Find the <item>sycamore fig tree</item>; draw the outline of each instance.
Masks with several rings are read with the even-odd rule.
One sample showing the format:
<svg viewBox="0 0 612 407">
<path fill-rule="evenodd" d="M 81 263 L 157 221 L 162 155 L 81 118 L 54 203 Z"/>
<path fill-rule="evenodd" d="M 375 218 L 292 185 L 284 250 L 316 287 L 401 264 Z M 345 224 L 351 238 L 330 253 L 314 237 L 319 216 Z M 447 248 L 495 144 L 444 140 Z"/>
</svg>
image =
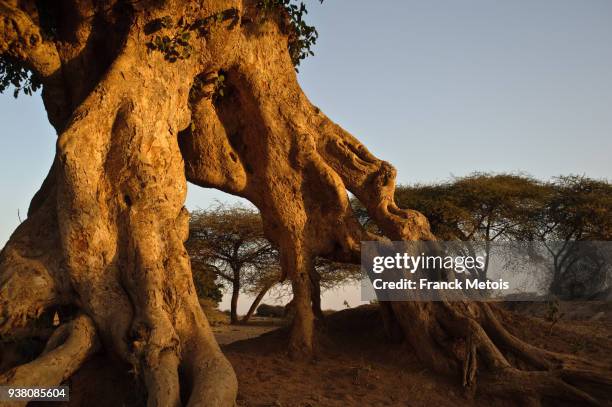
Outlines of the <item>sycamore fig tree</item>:
<svg viewBox="0 0 612 407">
<path fill-rule="evenodd" d="M 233 406 L 238 388 L 233 369 L 219 349 L 198 302 L 184 243 L 188 236 L 188 214 L 184 207 L 187 180 L 205 187 L 213 187 L 246 198 L 261 210 L 265 235 L 279 247 L 282 271 L 291 280 L 296 310 L 288 347 L 294 357 L 309 357 L 315 348 L 310 273 L 316 255 L 347 262 L 359 262 L 360 241 L 378 239 L 364 230 L 351 209 L 347 190 L 355 195 L 387 238 L 398 240 L 434 239 L 426 218 L 416 211 L 400 209 L 393 201 L 395 170 L 391 165 L 374 157 L 362 144 L 309 102 L 296 80 L 295 66 L 317 35 L 302 21 L 303 10 L 285 1 L 228 0 L 188 1 L 156 0 L 56 1 L 0 0 L 0 53 L 3 59 L 3 75 L 27 75 L 32 87 L 40 84 L 48 118 L 59 134 L 55 159 L 44 182 L 32 200 L 27 219 L 16 229 L 0 255 L 0 336 L 17 340 L 40 334 L 37 322 L 49 309 L 62 308 L 58 327 L 51 330 L 44 350 L 36 358 L 11 367 L 0 376 L 2 384 L 25 386 L 55 386 L 73 375 L 91 355 L 99 352 L 130 367 L 143 385 L 149 406 Z M 540 349 L 517 338 L 504 327 L 495 308 L 486 304 L 441 301 L 381 304 L 388 330 L 402 336 L 427 366 L 458 378 L 470 394 L 477 389 L 535 403 L 542 399 L 597 404 L 610 395 L 610 375 L 604 366 Z"/>
</svg>

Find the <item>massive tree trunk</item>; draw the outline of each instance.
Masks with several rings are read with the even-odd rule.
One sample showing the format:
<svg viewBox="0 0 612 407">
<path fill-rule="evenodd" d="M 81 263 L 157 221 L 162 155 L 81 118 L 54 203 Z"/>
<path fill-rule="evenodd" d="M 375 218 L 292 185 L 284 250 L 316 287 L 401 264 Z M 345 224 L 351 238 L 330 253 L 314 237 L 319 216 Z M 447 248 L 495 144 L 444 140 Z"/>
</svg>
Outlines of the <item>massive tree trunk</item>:
<svg viewBox="0 0 612 407">
<path fill-rule="evenodd" d="M 24 60 L 43 79 L 43 98 L 51 121 L 59 133 L 54 166 L 32 203 L 27 220 L 15 232 L 0 255 L 2 324 L 0 334 L 14 337 L 17 329 L 49 308 L 69 304 L 85 315 L 71 322 L 72 315 L 61 321 L 75 333 L 57 337 L 65 343 L 26 365 L 14 367 L 0 378 L 1 383 L 23 385 L 21 377 L 44 377 L 43 385 L 57 385 L 73 373 L 100 343 L 110 358 L 119 358 L 128 363 L 146 386 L 149 406 L 179 406 L 182 400 L 192 406 L 233 405 L 237 387 L 234 371 L 219 349 L 197 299 L 191 275 L 189 258 L 183 246 L 188 234 L 188 212 L 183 208 L 187 187 L 183 161 L 176 136 L 191 123 L 191 112 L 188 99 L 195 75 L 215 64 L 203 40 L 194 43 L 194 56 L 171 64 L 162 52 L 152 52 L 147 45 L 151 38 L 146 29 L 155 19 L 169 16 L 171 20 L 204 18 L 226 8 L 221 3 L 199 8 L 184 2 L 104 2 L 44 3 L 46 17 L 56 24 L 52 32 L 40 32 L 44 11 L 21 1 L 21 10 L 12 2 L 1 1 L 0 51 Z M 79 344 L 83 349 L 71 350 Z"/>
<path fill-rule="evenodd" d="M 47 310 L 66 305 L 74 311 L 64 317 L 40 358 L 13 368 L 1 377 L 0 382 L 22 385 L 25 379 L 40 377 L 46 385 L 60 384 L 98 349 L 130 364 L 147 388 L 149 406 L 232 406 L 237 390 L 233 370 L 219 350 L 197 299 L 183 242 L 187 238 L 186 179 L 205 187 L 212 187 L 250 199 L 261 211 L 267 236 L 280 247 L 282 271 L 292 282 L 296 312 L 288 346 L 294 357 L 309 357 L 315 350 L 312 280 L 314 258 L 319 255 L 340 261 L 359 262 L 360 241 L 379 238 L 364 231 L 351 210 L 347 190 L 359 198 L 387 237 L 396 240 L 433 239 L 426 219 L 415 211 L 399 209 L 393 201 L 395 171 L 391 165 L 374 157 L 365 147 L 310 103 L 298 85 L 287 44 L 296 38 L 281 7 L 263 14 L 256 1 L 211 0 L 205 3 L 169 1 L 38 2 L 44 13 L 31 2 L 0 1 L 0 51 L 32 69 L 43 81 L 43 97 L 51 122 L 59 133 L 55 162 L 40 190 L 33 199 L 27 220 L 17 229 L 0 255 L 0 335 L 31 336 L 31 323 Z M 486 385 L 480 388 L 534 402 L 543 397 L 593 403 L 604 400 L 611 381 L 601 366 L 536 348 L 512 336 L 501 324 L 492 306 L 472 303 L 399 303 L 383 304 L 387 326 L 401 333 L 425 363 L 441 372 L 458 374 L 467 390 L 474 392 L 478 376 Z"/>
</svg>

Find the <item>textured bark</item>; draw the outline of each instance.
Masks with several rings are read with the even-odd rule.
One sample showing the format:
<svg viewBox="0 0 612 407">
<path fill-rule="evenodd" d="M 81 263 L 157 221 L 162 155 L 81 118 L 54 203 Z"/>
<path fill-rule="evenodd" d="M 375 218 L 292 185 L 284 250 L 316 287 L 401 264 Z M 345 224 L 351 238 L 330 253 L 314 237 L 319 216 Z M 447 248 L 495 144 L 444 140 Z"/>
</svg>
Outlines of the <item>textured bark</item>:
<svg viewBox="0 0 612 407">
<path fill-rule="evenodd" d="M 43 80 L 43 98 L 51 120 L 59 134 L 55 164 L 43 186 L 33 200 L 28 218 L 13 235 L 0 257 L 2 336 L 12 336 L 48 308 L 69 303 L 88 316 L 96 327 L 95 341 L 99 340 L 106 353 L 130 363 L 147 388 L 149 406 L 180 406 L 182 398 L 189 406 L 233 405 L 237 386 L 234 372 L 218 347 L 195 294 L 188 257 L 183 245 L 188 233 L 188 214 L 183 207 L 186 191 L 184 166 L 177 140 L 178 132 L 190 124 L 190 109 L 187 102 L 193 79 L 203 68 L 214 63 L 200 40 L 197 54 L 188 60 L 170 64 L 161 53 L 148 51 L 149 36 L 143 28 L 152 20 L 167 15 L 177 21 L 182 17 L 205 18 L 224 4 L 194 8 L 183 2 L 156 4 L 113 2 L 58 2 L 56 38 L 31 43 L 20 27 L 35 24 L 40 17 L 32 4 L 2 2 L 1 50 L 25 61 Z M 91 353 L 82 345 L 80 352 L 43 354 L 32 363 L 17 367 L 2 380 L 26 386 L 25 378 L 50 377 L 62 381 Z M 62 92 L 48 92 L 60 79 Z M 40 371 L 39 376 L 20 374 L 32 370 Z M 73 323 L 68 315 L 60 328 Z"/>
<path fill-rule="evenodd" d="M 33 362 L 15 368 L 2 380 L 14 383 L 19 374 L 34 369 L 53 383 L 64 379 L 100 345 L 109 356 L 128 362 L 146 387 L 149 406 L 229 406 L 234 404 L 237 386 L 232 368 L 221 353 L 195 295 L 188 257 L 182 244 L 187 237 L 186 178 L 198 185 L 215 188 L 250 199 L 262 212 L 266 235 L 280 247 L 282 272 L 291 279 L 294 295 L 295 316 L 288 346 L 293 357 L 309 357 L 315 349 L 313 298 L 314 257 L 321 256 L 340 261 L 359 262 L 360 241 L 378 239 L 361 228 L 351 209 L 347 189 L 359 199 L 387 237 L 396 240 L 434 239 L 425 218 L 416 211 L 398 209 L 393 200 L 395 171 L 391 165 L 374 157 L 364 146 L 310 103 L 299 87 L 287 46 L 290 35 L 283 12 L 261 14 L 254 0 L 195 2 L 60 2 L 52 6 L 59 25 L 55 37 L 29 41 L 26 33 L 41 33 L 35 3 L 1 1 L 0 51 L 22 60 L 40 76 L 44 86 L 43 97 L 51 122 L 59 133 L 55 162 L 38 194 L 33 199 L 27 220 L 17 229 L 0 256 L 0 335 L 30 332 L 26 327 L 46 310 L 71 305 L 79 313 L 64 316 L 45 353 Z M 438 302 L 384 304 L 387 328 L 401 333 L 425 363 L 442 372 L 460 375 L 466 388 L 472 393 L 480 376 L 486 391 L 501 391 L 533 401 L 543 397 L 585 402 L 603 401 L 611 383 L 602 367 L 532 347 L 507 333 L 489 305 Z M 236 19 L 212 18 L 192 40 L 192 57 L 169 63 L 162 52 L 149 50 L 147 26 L 166 15 L 174 22 L 214 17 L 229 9 Z M 226 75 L 224 95 L 215 92 L 215 78 L 221 70 Z M 58 347 L 58 336 L 72 329 L 73 333 Z M 578 387 L 590 382 L 588 394 Z M 163 32 L 172 37 L 174 27 Z"/>
<path fill-rule="evenodd" d="M 0 383 L 10 386 L 19 387 L 51 387 L 59 385 L 77 371 L 77 370 L 86 359 L 98 350 L 99 346 L 95 329 L 91 320 L 87 316 L 80 315 L 72 321 L 63 325 L 54 332 L 41 355 L 33 361 L 11 369 L 0 376 Z M 27 402 L 9 404 L 14 406 L 21 405 L 25 406 Z"/>
</svg>

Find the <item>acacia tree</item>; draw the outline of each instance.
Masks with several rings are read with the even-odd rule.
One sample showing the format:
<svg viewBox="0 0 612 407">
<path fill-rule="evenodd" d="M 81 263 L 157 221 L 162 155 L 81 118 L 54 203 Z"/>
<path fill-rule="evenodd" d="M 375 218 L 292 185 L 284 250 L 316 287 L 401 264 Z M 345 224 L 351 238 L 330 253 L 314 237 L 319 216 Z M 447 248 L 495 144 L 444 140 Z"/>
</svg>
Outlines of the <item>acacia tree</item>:
<svg viewBox="0 0 612 407">
<path fill-rule="evenodd" d="M 289 352 L 296 357 L 312 355 L 314 336 L 310 275 L 316 256 L 358 263 L 361 241 L 379 238 L 364 231 L 351 210 L 347 189 L 359 199 L 385 236 L 394 240 L 434 240 L 426 218 L 416 211 L 399 209 L 393 200 L 395 171 L 389 163 L 377 159 L 358 141 L 311 104 L 299 86 L 294 67 L 315 34 L 304 26 L 299 8 L 287 8 L 286 1 L 212 0 L 207 2 L 110 0 L 95 2 L 70 1 L 48 2 L 1 0 L 0 5 L 0 52 L 14 77 L 29 69 L 42 91 L 48 117 L 58 134 L 55 161 L 31 203 L 27 219 L 18 227 L 3 250 L 0 260 L 1 335 L 8 335 L 55 306 L 71 304 L 75 312 L 62 318 L 40 357 L 5 372 L 0 381 L 8 385 L 52 386 L 73 375 L 90 355 L 102 349 L 112 359 L 129 363 L 145 385 L 149 405 L 232 406 L 238 389 L 234 372 L 216 343 L 195 294 L 188 257 L 183 244 L 188 235 L 188 215 L 184 205 L 187 179 L 198 185 L 217 188 L 250 200 L 261 211 L 266 235 L 280 247 L 281 267 L 291 281 L 296 309 L 289 341 Z M 474 392 L 478 380 L 480 390 L 531 401 L 549 398 L 592 403 L 609 395 L 610 376 L 601 365 L 531 346 L 508 332 L 490 304 L 441 301 L 437 302 L 394 302 L 380 305 L 388 328 L 396 325 L 423 362 L 441 373 L 458 374 L 467 390 Z"/>
<path fill-rule="evenodd" d="M 196 288 L 198 289 L 196 274 L 201 274 L 206 271 L 228 282 L 232 289 L 230 313 L 232 324 L 238 323 L 237 307 L 240 291 L 256 296 L 242 322 L 246 324 L 263 298 L 273 287 L 281 285 L 286 288 L 286 281 L 281 272 L 278 260 L 278 251 L 264 236 L 261 219 L 257 211 L 239 205 L 231 206 L 220 204 L 205 210 L 197 210 L 191 214 L 189 238 L 186 243 L 187 250 L 190 255 Z M 332 262 L 323 258 L 317 258 L 311 277 L 312 308 L 316 318 L 323 318 L 320 298 L 322 290 L 334 288 L 351 279 L 358 279 L 360 275 L 357 266 Z"/>
<path fill-rule="evenodd" d="M 332 261 L 321 257 L 317 257 L 310 275 L 312 311 L 315 318 L 321 320 L 325 319 L 321 303 L 321 296 L 324 291 L 331 290 L 341 287 L 344 283 L 359 281 L 362 277 L 359 266 L 355 264 Z M 252 294 L 257 294 L 256 297 L 243 321 L 247 321 L 256 309 L 265 294 L 272 289 L 275 289 L 277 300 L 289 297 L 292 293 L 288 288 L 286 281 L 282 275 L 280 281 L 276 274 L 269 274 L 258 278 L 258 281 L 252 285 L 253 289 Z M 285 314 L 294 315 L 296 305 L 293 298 L 285 307 Z"/>
<path fill-rule="evenodd" d="M 485 258 L 484 267 L 474 267 L 476 277 L 486 280 L 490 256 L 491 242 L 514 239 L 540 208 L 543 197 L 547 195 L 547 187 L 527 176 L 512 174 L 499 174 L 475 173 L 467 176 L 455 178 L 451 181 L 433 185 L 399 186 L 394 197 L 400 206 L 413 208 L 421 212 L 428 218 L 433 232 L 438 238 L 446 240 L 462 240 L 467 250 L 474 250 L 475 245 L 482 249 L 482 253 Z"/>
<path fill-rule="evenodd" d="M 232 325 L 238 323 L 237 307 L 240 292 L 245 289 L 245 285 L 260 285 L 259 280 L 278 279 L 277 252 L 263 234 L 261 218 L 257 212 L 241 206 L 230 206 L 219 205 L 205 210 L 195 211 L 191 216 L 189 238 L 186 243 L 186 247 L 190 255 L 193 267 L 207 269 L 230 284 L 232 294 L 231 298 L 230 317 Z"/>
<path fill-rule="evenodd" d="M 537 205 L 527 214 L 527 220 L 516 231 L 517 236 L 522 239 L 540 242 L 546 253 L 530 250 L 529 254 L 537 261 L 550 262 L 551 277 L 549 292 L 563 298 L 589 297 L 608 287 L 610 269 L 605 258 L 601 253 L 602 245 L 596 242 L 612 240 L 612 185 L 604 180 L 597 180 L 575 175 L 558 177 L 546 184 L 545 193 L 539 196 Z"/>
</svg>

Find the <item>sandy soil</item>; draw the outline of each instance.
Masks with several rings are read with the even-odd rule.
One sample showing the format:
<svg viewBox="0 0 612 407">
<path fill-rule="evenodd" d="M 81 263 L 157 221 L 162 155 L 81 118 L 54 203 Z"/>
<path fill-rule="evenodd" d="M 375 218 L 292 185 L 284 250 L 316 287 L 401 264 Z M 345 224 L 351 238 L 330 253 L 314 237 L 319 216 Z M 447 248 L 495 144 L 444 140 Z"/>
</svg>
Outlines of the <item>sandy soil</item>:
<svg viewBox="0 0 612 407">
<path fill-rule="evenodd" d="M 285 321 L 281 319 L 256 317 L 253 317 L 247 325 L 242 324 L 238 325 L 221 324 L 212 327 L 214 335 L 220 345 L 226 345 L 238 341 L 254 338 L 266 333 L 277 329 L 285 324 Z"/>
<path fill-rule="evenodd" d="M 318 359 L 311 363 L 290 363 L 285 352 L 287 328 L 278 328 L 279 321 L 259 320 L 256 326 L 215 327 L 215 332 L 236 371 L 240 385 L 237 405 L 247 407 L 390 406 L 488 406 L 517 405 L 508 401 L 479 398 L 467 401 L 457 380 L 440 376 L 422 367 L 411 350 L 403 345 L 389 343 L 382 334 L 381 322 L 374 306 L 363 307 L 341 311 L 328 316 L 318 353 Z M 505 321 L 512 324 L 514 333 L 548 349 L 578 354 L 584 357 L 612 362 L 612 325 L 609 318 L 610 307 L 593 306 L 590 316 L 604 311 L 604 317 L 586 318 L 579 320 L 561 320 L 550 329 L 550 322 L 528 315 L 541 313 L 542 304 L 531 307 L 525 305 L 521 311 L 508 312 Z M 581 310 L 578 315 L 589 315 L 589 310 Z M 257 337 L 258 332 L 265 334 Z"/>
<path fill-rule="evenodd" d="M 363 306 L 333 313 L 327 316 L 325 326 L 318 327 L 321 333 L 317 359 L 310 363 L 296 363 L 289 360 L 285 352 L 288 332 L 282 320 L 256 318 L 251 325 L 237 325 L 217 324 L 213 328 L 225 354 L 234 366 L 239 382 L 238 407 L 301 407 L 428 406 L 442 407 L 459 406 L 518 406 L 514 402 L 478 397 L 471 401 L 464 397 L 458 378 L 444 377 L 433 373 L 419 363 L 412 349 L 400 344 L 391 343 L 385 338 L 377 306 Z M 537 345 L 551 350 L 576 354 L 582 357 L 607 363 L 612 367 L 612 303 L 574 303 L 562 306 L 563 318 L 551 328 L 551 323 L 540 317 L 546 312 L 545 304 L 522 303 L 509 306 L 513 311 L 505 312 L 503 318 L 513 333 Z M 144 406 L 143 391 L 134 391 L 139 385 L 128 365 L 113 365 L 111 360 L 103 355 L 96 355 L 69 382 L 72 395 L 68 406 L 89 407 Z M 66 403 L 31 403 L 31 405 L 66 405 Z"/>
</svg>

